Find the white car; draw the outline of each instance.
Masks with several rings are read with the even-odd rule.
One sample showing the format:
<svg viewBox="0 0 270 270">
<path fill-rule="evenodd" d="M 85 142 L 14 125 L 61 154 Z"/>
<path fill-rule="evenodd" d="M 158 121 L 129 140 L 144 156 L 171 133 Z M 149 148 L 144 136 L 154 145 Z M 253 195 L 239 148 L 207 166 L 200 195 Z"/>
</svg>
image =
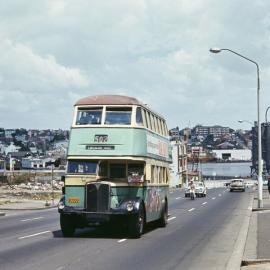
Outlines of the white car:
<svg viewBox="0 0 270 270">
<path fill-rule="evenodd" d="M 207 192 L 207 190 L 203 182 L 197 182 L 195 181 L 194 183 L 195 187 L 195 191 L 196 197 L 205 197 Z M 190 197 L 190 187 L 186 187 L 185 190 L 185 197 Z"/>
<path fill-rule="evenodd" d="M 207 192 L 207 190 L 204 183 L 202 182 L 195 182 L 195 192 L 197 197 L 205 197 Z"/>
<path fill-rule="evenodd" d="M 243 179 L 233 179 L 230 183 L 230 192 L 235 191 L 240 191 L 245 192 L 245 184 Z"/>
</svg>

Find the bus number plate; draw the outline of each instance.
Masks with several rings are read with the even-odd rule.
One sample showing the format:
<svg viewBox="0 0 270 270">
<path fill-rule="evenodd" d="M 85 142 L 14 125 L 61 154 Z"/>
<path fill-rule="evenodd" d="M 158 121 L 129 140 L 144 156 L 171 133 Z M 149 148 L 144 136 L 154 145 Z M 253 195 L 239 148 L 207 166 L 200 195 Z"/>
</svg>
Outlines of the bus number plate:
<svg viewBox="0 0 270 270">
<path fill-rule="evenodd" d="M 68 200 L 68 202 L 73 204 L 78 203 L 80 202 L 80 198 L 74 197 L 70 197 Z"/>
<path fill-rule="evenodd" d="M 108 141 L 108 135 L 95 135 L 94 140 L 94 142 L 98 142 L 103 143 Z"/>
</svg>

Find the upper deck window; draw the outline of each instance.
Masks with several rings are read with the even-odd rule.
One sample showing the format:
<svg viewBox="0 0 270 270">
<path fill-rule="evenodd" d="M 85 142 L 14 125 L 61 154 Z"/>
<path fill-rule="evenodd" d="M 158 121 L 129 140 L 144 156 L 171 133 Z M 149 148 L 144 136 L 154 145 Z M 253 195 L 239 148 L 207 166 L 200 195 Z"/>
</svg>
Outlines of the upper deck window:
<svg viewBox="0 0 270 270">
<path fill-rule="evenodd" d="M 75 161 L 71 160 L 69 162 L 68 160 L 68 165 L 67 172 L 70 173 L 92 174 L 96 174 L 96 171 L 98 162 L 96 161 L 92 161 L 74 160 Z"/>
<path fill-rule="evenodd" d="M 116 107 L 107 107 L 106 109 L 106 113 L 105 124 L 112 125 L 130 125 L 131 123 L 131 116 L 132 108 L 130 107 L 120 107 L 122 108 Z"/>
<path fill-rule="evenodd" d="M 142 114 L 141 107 L 137 107 L 136 112 L 136 122 L 137 124 L 142 126 L 143 124 L 143 119 Z"/>
<path fill-rule="evenodd" d="M 96 108 L 79 108 L 77 113 L 76 124 L 79 125 L 97 124 L 101 124 L 102 108 L 100 107 Z"/>
</svg>

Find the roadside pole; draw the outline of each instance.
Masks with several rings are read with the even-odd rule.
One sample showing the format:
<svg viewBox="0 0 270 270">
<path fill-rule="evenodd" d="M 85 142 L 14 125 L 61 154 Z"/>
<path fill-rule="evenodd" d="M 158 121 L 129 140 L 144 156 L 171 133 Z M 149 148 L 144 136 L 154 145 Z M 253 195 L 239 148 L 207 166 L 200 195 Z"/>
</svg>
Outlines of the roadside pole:
<svg viewBox="0 0 270 270">
<path fill-rule="evenodd" d="M 53 163 L 52 165 L 51 163 L 51 184 L 52 194 L 51 192 L 52 198 L 51 197 L 52 202 L 52 206 L 54 206 L 54 194 L 53 181 L 54 167 Z"/>
</svg>

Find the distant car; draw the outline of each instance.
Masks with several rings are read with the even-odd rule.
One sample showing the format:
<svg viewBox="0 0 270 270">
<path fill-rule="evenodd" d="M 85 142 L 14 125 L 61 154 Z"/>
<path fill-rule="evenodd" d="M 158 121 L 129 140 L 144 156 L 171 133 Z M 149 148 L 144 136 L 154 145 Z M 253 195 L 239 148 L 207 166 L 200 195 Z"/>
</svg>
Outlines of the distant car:
<svg viewBox="0 0 270 270">
<path fill-rule="evenodd" d="M 243 180 L 241 179 L 233 179 L 230 183 L 230 192 L 235 191 L 240 191 L 245 192 L 245 184 Z"/>
<path fill-rule="evenodd" d="M 196 197 L 205 197 L 207 192 L 207 190 L 204 183 L 202 182 L 194 182 L 195 187 L 195 191 Z M 185 197 L 190 197 L 190 189 L 191 188 L 187 187 L 185 189 Z"/>
</svg>

